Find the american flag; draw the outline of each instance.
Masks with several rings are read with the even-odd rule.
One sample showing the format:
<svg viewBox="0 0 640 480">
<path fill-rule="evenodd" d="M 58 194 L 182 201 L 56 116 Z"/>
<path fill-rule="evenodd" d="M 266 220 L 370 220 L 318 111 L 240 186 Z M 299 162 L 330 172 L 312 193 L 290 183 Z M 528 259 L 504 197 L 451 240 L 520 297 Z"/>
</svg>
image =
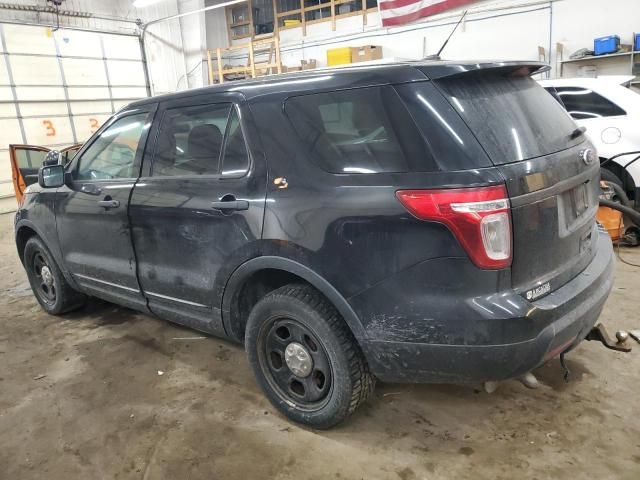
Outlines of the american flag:
<svg viewBox="0 0 640 480">
<path fill-rule="evenodd" d="M 378 0 L 379 9 L 382 20 L 383 27 L 394 26 L 400 25 L 412 22 L 418 19 L 440 13 L 444 11 L 471 3 L 478 0 Z"/>
</svg>

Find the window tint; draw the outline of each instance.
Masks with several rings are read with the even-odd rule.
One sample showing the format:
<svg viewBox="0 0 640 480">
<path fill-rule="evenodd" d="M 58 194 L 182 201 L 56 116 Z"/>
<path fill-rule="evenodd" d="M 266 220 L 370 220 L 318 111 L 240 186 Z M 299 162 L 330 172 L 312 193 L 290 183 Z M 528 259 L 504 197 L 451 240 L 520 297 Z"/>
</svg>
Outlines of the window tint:
<svg viewBox="0 0 640 480">
<path fill-rule="evenodd" d="M 626 115 L 625 111 L 610 101 L 591 90 L 579 87 L 556 87 L 557 92 L 570 115 L 575 119 L 584 119 L 605 117 Z"/>
<path fill-rule="evenodd" d="M 146 122 L 148 116 L 147 112 L 124 117 L 117 120 L 101 133 L 97 139 L 90 145 L 79 160 L 75 173 L 75 178 L 85 180 L 128 178 L 138 177 L 138 173 L 134 166 L 135 157 L 143 132 L 150 126 Z"/>
<path fill-rule="evenodd" d="M 240 176 L 246 173 L 249 167 L 249 158 L 244 138 L 240 124 L 238 113 L 235 107 L 231 113 L 231 119 L 228 127 L 226 144 L 224 150 L 223 164 L 221 172 L 223 176 Z"/>
<path fill-rule="evenodd" d="M 488 154 L 494 164 L 504 164 L 528 159 L 561 151 L 584 141 L 584 135 L 571 139 L 576 126 L 556 100 L 536 82 L 528 76 L 508 76 L 484 72 L 477 74 L 468 73 L 459 77 L 445 78 L 436 82 L 452 105 L 468 125 Z"/>
<path fill-rule="evenodd" d="M 167 110 L 162 119 L 158 135 L 156 150 L 153 162 L 153 176 L 209 175 L 218 173 L 224 133 L 227 125 L 231 104 L 212 104 L 189 107 L 181 107 Z"/>
<path fill-rule="evenodd" d="M 434 169 L 425 144 L 417 128 L 397 94 L 391 86 L 347 90 L 294 97 L 286 102 L 285 111 L 299 137 L 310 150 L 313 157 L 320 167 L 331 173 L 368 173 L 422 171 Z"/>
</svg>

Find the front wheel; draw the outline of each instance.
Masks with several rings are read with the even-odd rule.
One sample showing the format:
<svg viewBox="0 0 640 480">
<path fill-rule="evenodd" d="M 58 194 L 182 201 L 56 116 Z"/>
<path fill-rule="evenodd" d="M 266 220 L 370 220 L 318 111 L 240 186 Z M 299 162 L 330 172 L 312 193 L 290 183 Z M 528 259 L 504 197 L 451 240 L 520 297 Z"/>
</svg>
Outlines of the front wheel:
<svg viewBox="0 0 640 480">
<path fill-rule="evenodd" d="M 34 236 L 29 239 L 25 246 L 23 258 L 24 264 L 33 293 L 44 310 L 49 314 L 56 315 L 70 311 L 83 305 L 87 296 L 72 289 L 65 279 L 49 250 L 39 237 Z"/>
<path fill-rule="evenodd" d="M 245 337 L 245 345 L 250 363 L 259 384 L 271 403 L 291 420 L 317 428 L 329 428 L 343 421 L 373 392 L 375 380 L 353 335 L 336 310 L 319 292 L 307 285 L 292 284 L 283 287 L 268 294 L 255 305 L 249 317 Z"/>
</svg>

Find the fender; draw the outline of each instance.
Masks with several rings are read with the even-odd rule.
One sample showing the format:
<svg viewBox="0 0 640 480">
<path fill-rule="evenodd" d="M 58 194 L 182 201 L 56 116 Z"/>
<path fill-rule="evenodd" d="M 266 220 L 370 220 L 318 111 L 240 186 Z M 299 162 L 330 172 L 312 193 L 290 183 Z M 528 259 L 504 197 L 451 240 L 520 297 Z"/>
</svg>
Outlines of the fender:
<svg viewBox="0 0 640 480">
<path fill-rule="evenodd" d="M 231 336 L 231 303 L 235 294 L 245 281 L 255 272 L 266 269 L 278 269 L 296 275 L 308 282 L 329 299 L 344 319 L 354 335 L 359 342 L 365 338 L 364 329 L 358 317 L 348 302 L 329 282 L 308 267 L 290 259 L 274 256 L 263 256 L 251 259 L 239 266 L 232 274 L 226 284 L 223 295 L 222 304 L 222 320 L 225 331 Z"/>
<path fill-rule="evenodd" d="M 22 218 L 15 223 L 14 238 L 17 247 L 18 234 L 21 229 L 26 227 L 34 231 L 44 242 L 53 256 L 57 264 L 62 272 L 65 279 L 73 289 L 80 290 L 74 279 L 67 270 L 64 264 L 62 254 L 57 239 L 52 240 L 45 235 L 42 230 L 29 220 Z M 20 258 L 22 264 L 24 259 Z"/>
</svg>

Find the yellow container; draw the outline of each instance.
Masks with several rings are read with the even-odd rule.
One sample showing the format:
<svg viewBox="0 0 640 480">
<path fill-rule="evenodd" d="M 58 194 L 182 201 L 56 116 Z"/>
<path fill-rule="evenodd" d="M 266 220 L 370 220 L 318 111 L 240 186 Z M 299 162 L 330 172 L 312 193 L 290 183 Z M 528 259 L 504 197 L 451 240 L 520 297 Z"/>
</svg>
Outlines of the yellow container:
<svg viewBox="0 0 640 480">
<path fill-rule="evenodd" d="M 327 49 L 327 65 L 330 66 L 352 63 L 351 48 L 349 47 L 343 47 L 341 48 Z"/>
<path fill-rule="evenodd" d="M 285 19 L 284 22 L 284 26 L 287 27 L 291 26 L 298 25 L 302 22 L 301 21 L 296 19 Z"/>
</svg>

